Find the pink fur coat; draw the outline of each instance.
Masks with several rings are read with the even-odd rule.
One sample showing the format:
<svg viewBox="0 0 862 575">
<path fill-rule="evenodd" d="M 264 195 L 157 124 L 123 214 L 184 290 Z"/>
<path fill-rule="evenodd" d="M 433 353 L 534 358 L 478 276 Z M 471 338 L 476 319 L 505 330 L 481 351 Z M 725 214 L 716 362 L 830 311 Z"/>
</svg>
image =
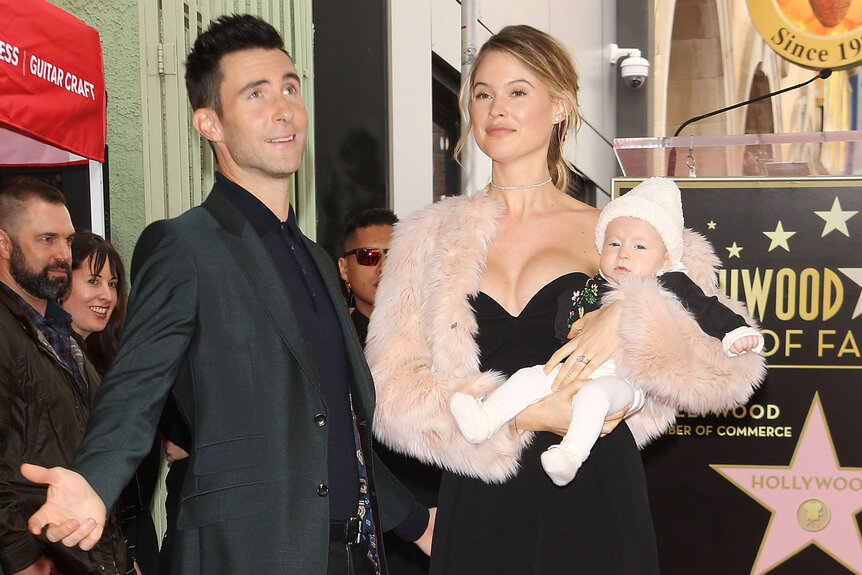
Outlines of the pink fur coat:
<svg viewBox="0 0 862 575">
<path fill-rule="evenodd" d="M 424 209 L 396 227 L 377 294 L 375 310 L 370 321 L 366 351 L 377 391 L 374 432 L 378 439 L 391 448 L 456 473 L 476 477 L 488 482 L 503 482 L 517 473 L 520 453 L 533 437 L 531 433 L 519 435 L 505 426 L 486 442 L 475 446 L 464 439 L 447 409 L 451 392 L 463 391 L 482 398 L 507 379 L 502 373 L 480 371 L 476 318 L 467 297 L 477 295 L 489 245 L 495 236 L 504 205 L 483 193 L 472 197 L 451 198 Z M 699 414 L 730 407 L 746 401 L 766 372 L 763 358 L 753 353 L 728 359 L 719 340 L 705 334 L 672 294 L 660 288 L 654 277 L 626 282 L 607 296 L 605 302 L 620 300 L 623 304 L 621 343 L 615 355 L 618 373 L 646 392 L 646 407 L 626 421 L 640 448 L 659 435 L 674 421 L 677 409 Z M 742 305 L 719 294 L 715 275 L 719 261 L 708 242 L 701 236 L 686 229 L 684 262 L 692 279 L 709 295 L 715 295 L 754 326 Z"/>
</svg>

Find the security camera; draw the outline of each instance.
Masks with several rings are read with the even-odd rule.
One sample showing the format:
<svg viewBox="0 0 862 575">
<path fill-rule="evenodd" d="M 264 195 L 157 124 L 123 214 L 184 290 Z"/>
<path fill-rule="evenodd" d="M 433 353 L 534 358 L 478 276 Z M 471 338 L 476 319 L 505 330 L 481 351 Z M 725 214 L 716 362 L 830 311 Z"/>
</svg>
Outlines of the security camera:
<svg viewBox="0 0 862 575">
<path fill-rule="evenodd" d="M 649 73 L 649 61 L 640 57 L 627 57 L 620 64 L 620 72 L 623 79 L 630 88 L 637 89 L 644 84 Z"/>
<path fill-rule="evenodd" d="M 612 65 L 619 64 L 620 72 L 623 79 L 630 88 L 637 89 L 643 85 L 649 73 L 649 61 L 642 57 L 639 49 L 621 49 L 615 44 L 609 44 L 609 60 Z"/>
</svg>

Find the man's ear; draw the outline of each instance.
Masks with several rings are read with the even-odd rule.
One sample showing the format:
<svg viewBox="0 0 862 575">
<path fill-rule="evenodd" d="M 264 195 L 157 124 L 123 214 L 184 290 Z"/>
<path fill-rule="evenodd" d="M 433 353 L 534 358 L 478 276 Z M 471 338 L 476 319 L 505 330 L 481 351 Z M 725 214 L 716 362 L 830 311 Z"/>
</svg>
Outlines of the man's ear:
<svg viewBox="0 0 862 575">
<path fill-rule="evenodd" d="M 338 266 L 340 277 L 346 282 L 350 281 L 349 280 L 347 269 L 347 260 L 343 257 L 338 257 Z"/>
<path fill-rule="evenodd" d="M 194 128 L 205 138 L 211 142 L 220 142 L 222 138 L 220 123 L 218 116 L 212 108 L 205 107 L 194 110 L 192 118 Z"/>
<path fill-rule="evenodd" d="M 0 258 L 5 259 L 10 259 L 13 248 L 10 235 L 4 229 L 0 228 Z"/>
</svg>

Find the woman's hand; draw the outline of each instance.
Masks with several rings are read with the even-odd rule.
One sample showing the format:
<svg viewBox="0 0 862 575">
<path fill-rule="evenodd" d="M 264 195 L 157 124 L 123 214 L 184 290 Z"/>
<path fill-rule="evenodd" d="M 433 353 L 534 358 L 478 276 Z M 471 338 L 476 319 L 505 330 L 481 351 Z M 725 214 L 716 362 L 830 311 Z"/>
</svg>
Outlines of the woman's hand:
<svg viewBox="0 0 862 575">
<path fill-rule="evenodd" d="M 583 384 L 583 380 L 576 380 L 520 412 L 513 421 L 514 430 L 518 432 L 529 431 L 547 431 L 562 436 L 567 432 L 572 417 L 572 398 Z M 622 422 L 627 410 L 625 409 L 617 413 L 608 416 L 602 429 L 601 437 L 606 435 Z"/>
<path fill-rule="evenodd" d="M 628 411 L 628 407 L 614 414 L 611 414 L 607 416 L 603 425 L 600 437 L 603 437 L 612 432 L 624 419 Z"/>
<path fill-rule="evenodd" d="M 545 372 L 549 373 L 558 363 L 563 362 L 552 386 L 556 390 L 580 380 L 587 379 L 597 367 L 612 356 L 620 340 L 619 329 L 622 310 L 620 302 L 615 302 L 587 314 L 573 324 L 569 334 L 570 340 L 553 354 L 545 366 Z"/>
<path fill-rule="evenodd" d="M 566 433 L 571 419 L 572 411 L 572 398 L 583 382 L 576 382 L 550 394 L 540 401 L 528 407 L 519 413 L 513 421 L 514 429 L 519 432 L 528 431 L 548 431 L 561 436 Z"/>
</svg>

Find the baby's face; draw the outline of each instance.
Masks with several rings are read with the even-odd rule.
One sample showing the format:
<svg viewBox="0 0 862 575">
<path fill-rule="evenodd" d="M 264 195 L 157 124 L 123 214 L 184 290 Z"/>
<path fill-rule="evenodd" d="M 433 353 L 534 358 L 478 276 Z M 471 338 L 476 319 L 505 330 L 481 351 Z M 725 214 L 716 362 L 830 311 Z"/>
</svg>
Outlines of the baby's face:
<svg viewBox="0 0 862 575">
<path fill-rule="evenodd" d="M 633 274 L 640 277 L 655 276 L 657 272 L 670 266 L 670 259 L 662 239 L 653 226 L 640 219 L 628 217 L 620 217 L 611 221 L 607 227 L 600 262 L 600 268 L 607 279 L 617 283 L 622 275 Z"/>
</svg>

